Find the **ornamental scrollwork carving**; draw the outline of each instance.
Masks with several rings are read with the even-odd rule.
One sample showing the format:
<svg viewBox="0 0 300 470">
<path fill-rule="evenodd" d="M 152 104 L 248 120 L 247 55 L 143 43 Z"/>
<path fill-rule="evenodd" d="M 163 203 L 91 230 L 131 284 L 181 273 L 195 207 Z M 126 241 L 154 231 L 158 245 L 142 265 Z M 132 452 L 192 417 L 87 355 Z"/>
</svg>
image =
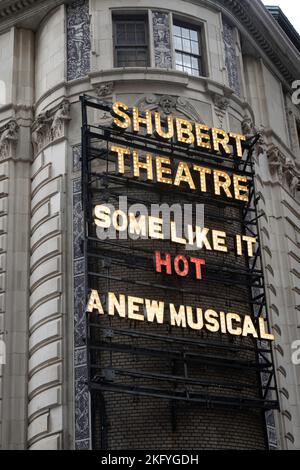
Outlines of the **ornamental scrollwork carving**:
<svg viewBox="0 0 300 470">
<path fill-rule="evenodd" d="M 112 95 L 114 88 L 114 82 L 106 82 L 101 84 L 100 84 L 95 87 L 96 95 L 101 98 L 107 97 Z"/>
<path fill-rule="evenodd" d="M 222 95 L 220 95 L 216 93 L 215 92 L 212 96 L 215 112 L 216 115 L 219 121 L 219 124 L 222 129 L 224 119 L 226 115 L 226 113 L 230 103 L 229 99 Z"/>
<path fill-rule="evenodd" d="M 285 158 L 284 156 L 280 151 L 278 147 L 273 145 L 268 151 L 267 153 L 269 165 L 270 170 L 272 177 L 277 177 L 280 183 L 283 183 L 283 175 L 285 162 Z"/>
<path fill-rule="evenodd" d="M 246 137 L 248 139 L 254 136 L 255 132 L 256 132 L 255 127 L 251 118 L 252 117 L 250 117 L 246 115 L 243 120 L 241 124 L 242 132 Z"/>
<path fill-rule="evenodd" d="M 190 101 L 182 97 L 178 97 L 169 95 L 160 95 L 158 96 L 151 94 L 144 96 L 135 104 L 143 113 L 147 110 L 158 110 L 163 116 L 167 116 L 171 114 L 177 115 L 180 114 L 187 118 L 197 122 L 204 122 L 194 106 L 190 102 Z"/>
<path fill-rule="evenodd" d="M 153 35 L 154 49 L 155 63 L 156 67 L 165 68 L 167 69 L 172 67 L 171 37 L 170 32 L 170 20 L 169 13 L 165 13 L 160 11 L 152 11 L 153 21 Z"/>
<path fill-rule="evenodd" d="M 0 161 L 16 157 L 16 151 L 19 135 L 19 126 L 16 120 L 12 119 L 7 123 L 4 127 L 0 128 Z"/>
<path fill-rule="evenodd" d="M 158 105 L 165 115 L 168 115 L 172 113 L 176 107 L 176 98 L 167 95 L 163 95 L 159 101 Z"/>
<path fill-rule="evenodd" d="M 286 185 L 293 197 L 295 197 L 297 192 L 300 191 L 300 172 L 298 167 L 297 169 L 295 162 L 291 160 L 287 160 L 283 168 L 283 171 Z"/>
<path fill-rule="evenodd" d="M 267 152 L 270 171 L 273 178 L 277 178 L 280 183 L 286 187 L 286 188 L 294 198 L 300 190 L 300 169 L 292 159 L 286 158 L 277 146 L 273 145 Z"/>
<path fill-rule="evenodd" d="M 33 124 L 32 129 L 32 141 L 35 155 L 48 145 L 58 139 L 63 138 L 66 134 L 66 127 L 68 123 L 71 119 L 70 114 L 70 105 L 68 101 L 64 100 L 56 110 L 48 110 L 43 112 L 39 114 Z"/>
<path fill-rule="evenodd" d="M 53 120 L 51 127 L 51 139 L 54 140 L 64 136 L 65 132 L 65 125 L 71 120 L 70 113 L 70 105 L 68 101 L 64 100 L 54 115 Z"/>
<path fill-rule="evenodd" d="M 90 25 L 89 4 L 88 0 L 76 0 L 67 6 L 67 73 L 68 80 L 72 80 L 84 77 L 86 75 L 90 72 L 90 53 L 91 49 L 90 32 Z"/>
</svg>

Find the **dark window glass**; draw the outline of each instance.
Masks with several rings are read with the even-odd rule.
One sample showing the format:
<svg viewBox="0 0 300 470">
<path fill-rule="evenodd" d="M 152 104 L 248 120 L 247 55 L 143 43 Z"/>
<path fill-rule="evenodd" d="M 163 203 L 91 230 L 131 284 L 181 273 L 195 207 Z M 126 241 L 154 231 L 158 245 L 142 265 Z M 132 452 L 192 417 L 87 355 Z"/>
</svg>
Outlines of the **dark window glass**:
<svg viewBox="0 0 300 470">
<path fill-rule="evenodd" d="M 130 18 L 124 17 L 119 19 L 115 18 L 114 22 L 115 40 L 115 63 L 116 67 L 147 67 L 149 59 L 148 49 L 147 23 L 146 19 Z"/>
<path fill-rule="evenodd" d="M 186 72 L 191 75 L 198 76 L 203 75 L 202 59 L 201 54 L 201 39 L 199 31 L 195 28 L 191 26 L 183 24 L 177 23 L 174 26 L 174 39 L 176 63 L 176 69 Z"/>
</svg>

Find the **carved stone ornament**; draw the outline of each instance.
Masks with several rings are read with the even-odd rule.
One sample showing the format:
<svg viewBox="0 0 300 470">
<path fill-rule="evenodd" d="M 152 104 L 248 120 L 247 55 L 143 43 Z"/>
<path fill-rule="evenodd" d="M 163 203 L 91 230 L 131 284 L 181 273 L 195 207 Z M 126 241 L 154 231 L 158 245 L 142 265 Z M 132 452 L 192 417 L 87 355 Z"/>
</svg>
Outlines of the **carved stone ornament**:
<svg viewBox="0 0 300 470">
<path fill-rule="evenodd" d="M 176 98 L 166 95 L 165 95 L 160 99 L 159 104 L 159 106 L 165 115 L 168 115 L 172 113 L 175 108 L 176 104 Z"/>
<path fill-rule="evenodd" d="M 103 98 L 112 95 L 114 87 L 114 82 L 107 82 L 96 86 L 95 90 L 97 96 Z"/>
<path fill-rule="evenodd" d="M 224 118 L 226 114 L 227 110 L 229 106 L 229 100 L 224 96 L 214 93 L 212 97 L 213 99 L 214 107 L 216 115 L 218 118 L 220 127 L 224 126 L 223 125 Z"/>
<path fill-rule="evenodd" d="M 154 46 L 155 66 L 161 68 L 165 68 L 167 69 L 172 67 L 172 50 L 171 45 L 170 22 L 170 17 L 169 13 L 158 11 L 152 11 L 153 21 L 153 38 Z"/>
<path fill-rule="evenodd" d="M 243 120 L 241 124 L 242 131 L 243 135 L 245 135 L 247 139 L 253 137 L 256 132 L 254 125 L 252 121 L 251 117 L 250 117 L 246 115 Z"/>
<path fill-rule="evenodd" d="M 4 126 L 0 130 L 0 162 L 7 159 L 16 158 L 16 152 L 17 144 L 19 136 L 19 126 L 16 120 L 12 119 Z"/>
<path fill-rule="evenodd" d="M 277 177 L 280 183 L 283 183 L 283 174 L 285 162 L 285 158 L 283 154 L 281 153 L 278 147 L 273 145 L 268 151 L 267 153 L 270 171 L 272 176 L 276 178 Z"/>
<path fill-rule="evenodd" d="M 38 153 L 44 148 L 52 142 L 65 136 L 66 134 L 66 127 L 68 123 L 71 119 L 70 114 L 70 105 L 68 101 L 64 100 L 57 109 L 52 111 L 47 110 L 39 114 L 33 124 L 32 129 L 32 141 L 34 149 L 34 154 Z"/>
<path fill-rule="evenodd" d="M 297 192 L 300 191 L 300 172 L 298 167 L 297 169 L 295 162 L 291 160 L 287 160 L 284 166 L 283 167 L 283 172 L 286 186 L 293 197 L 295 197 Z"/>
<path fill-rule="evenodd" d="M 89 4 L 88 0 L 76 0 L 67 6 L 67 73 L 68 80 L 72 80 L 84 77 L 90 72 L 90 53 L 91 49 L 90 32 L 90 23 Z"/>
<path fill-rule="evenodd" d="M 167 116 L 171 114 L 178 115 L 182 115 L 191 120 L 199 122 L 203 122 L 201 117 L 193 105 L 185 98 L 167 95 L 158 96 L 151 94 L 145 96 L 138 100 L 136 105 L 143 113 L 147 110 L 158 110 L 163 116 Z"/>
<path fill-rule="evenodd" d="M 300 190 L 300 169 L 292 159 L 287 159 L 282 153 L 277 146 L 273 145 L 267 152 L 269 164 L 270 171 L 273 178 L 277 177 L 279 182 L 284 186 L 294 198 Z"/>
<path fill-rule="evenodd" d="M 254 133 L 260 135 L 258 142 L 256 143 L 255 150 L 255 157 L 259 157 L 262 155 L 266 155 L 267 153 L 267 148 L 266 135 L 266 131 L 264 126 L 261 125 L 257 127 L 255 125 L 254 128 Z"/>
</svg>

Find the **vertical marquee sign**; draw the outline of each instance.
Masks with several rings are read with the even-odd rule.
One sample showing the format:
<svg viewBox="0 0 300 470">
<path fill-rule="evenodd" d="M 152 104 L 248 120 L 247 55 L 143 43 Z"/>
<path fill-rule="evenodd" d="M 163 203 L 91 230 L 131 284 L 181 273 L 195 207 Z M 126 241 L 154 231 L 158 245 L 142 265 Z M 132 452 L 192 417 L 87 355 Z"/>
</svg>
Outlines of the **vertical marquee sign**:
<svg viewBox="0 0 300 470">
<path fill-rule="evenodd" d="M 120 102 L 109 104 L 85 95 L 82 99 L 83 128 L 82 135 L 82 189 L 85 220 L 85 246 L 89 377 L 92 406 L 93 433 L 99 447 L 105 448 L 109 442 L 106 418 L 115 396 L 153 397 L 171 402 L 172 421 L 176 422 L 176 408 L 179 404 L 254 411 L 262 414 L 278 406 L 272 351 L 273 338 L 269 328 L 259 239 L 257 202 L 252 155 L 256 137 L 249 141 L 242 135 L 189 121 L 181 116 L 162 116 L 155 109 L 144 112 Z M 152 206 L 190 208 L 189 222 L 173 217 L 167 222 L 161 209 L 153 216 Z M 105 126 L 89 124 L 88 116 L 96 116 L 97 110 L 104 111 L 109 118 Z M 197 226 L 196 209 L 201 204 L 204 208 L 204 222 Z M 126 208 L 120 206 L 120 198 L 126 202 Z"/>
</svg>

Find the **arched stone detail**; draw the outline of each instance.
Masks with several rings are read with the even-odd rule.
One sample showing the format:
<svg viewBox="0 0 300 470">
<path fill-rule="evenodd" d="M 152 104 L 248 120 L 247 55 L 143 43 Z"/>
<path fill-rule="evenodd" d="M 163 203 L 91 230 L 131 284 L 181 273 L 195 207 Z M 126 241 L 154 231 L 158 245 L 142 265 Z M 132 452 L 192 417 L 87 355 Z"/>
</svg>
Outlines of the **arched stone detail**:
<svg viewBox="0 0 300 470">
<path fill-rule="evenodd" d="M 288 377 L 287 376 L 287 373 L 285 368 L 283 366 L 279 366 L 281 367 L 277 367 L 279 368 L 277 369 L 279 373 L 281 373 L 284 378 Z"/>
<path fill-rule="evenodd" d="M 281 337 L 282 336 L 282 332 L 280 327 L 276 324 L 272 326 L 274 327 L 273 328 L 276 333 Z"/>
<path fill-rule="evenodd" d="M 290 421 L 292 421 L 292 417 L 291 413 L 287 410 L 284 410 L 282 413 L 282 415 L 288 419 Z"/>
<path fill-rule="evenodd" d="M 141 98 L 136 102 L 136 106 L 142 111 L 149 110 L 156 110 L 160 111 L 163 116 L 167 116 L 171 114 L 177 115 L 180 114 L 186 118 L 198 122 L 203 122 L 203 120 L 196 109 L 190 102 L 190 101 L 182 97 L 167 95 L 159 95 L 149 94 Z"/>
</svg>

